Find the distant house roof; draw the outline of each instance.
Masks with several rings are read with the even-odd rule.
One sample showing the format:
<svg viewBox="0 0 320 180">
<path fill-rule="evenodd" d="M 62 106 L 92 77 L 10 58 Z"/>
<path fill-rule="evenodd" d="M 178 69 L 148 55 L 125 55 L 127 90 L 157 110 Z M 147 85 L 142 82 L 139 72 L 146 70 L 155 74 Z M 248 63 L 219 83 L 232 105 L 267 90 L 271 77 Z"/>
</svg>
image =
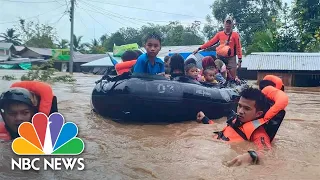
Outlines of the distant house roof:
<svg viewBox="0 0 320 180">
<path fill-rule="evenodd" d="M 0 64 L 17 64 L 29 62 L 47 62 L 46 60 L 42 59 L 37 59 L 21 58 L 13 58 L 9 61 L 6 61 L 0 62 Z"/>
<path fill-rule="evenodd" d="M 74 60 L 72 61 L 77 62 L 81 62 L 85 63 L 100 59 L 104 58 L 108 56 L 107 54 L 75 54 L 74 56 Z"/>
<path fill-rule="evenodd" d="M 38 48 L 30 47 L 26 47 L 26 49 L 28 49 L 40 55 L 47 56 L 52 56 L 52 49 L 46 48 Z"/>
<path fill-rule="evenodd" d="M 265 53 L 253 53 L 247 56 L 243 59 L 242 67 L 246 68 L 249 70 L 288 70 L 307 71 L 311 71 L 320 70 L 320 53 L 279 53 L 267 52 Z"/>
<path fill-rule="evenodd" d="M 0 42 L 0 48 L 5 49 L 10 49 L 13 45 L 14 44 L 10 43 Z"/>
<path fill-rule="evenodd" d="M 7 55 L 0 55 L 0 62 L 5 61 L 7 61 L 10 57 Z"/>
<path fill-rule="evenodd" d="M 25 49 L 27 47 L 23 46 L 15 46 L 17 52 L 19 52 Z"/>
<path fill-rule="evenodd" d="M 89 62 L 81 65 L 81 66 L 86 67 L 101 67 L 114 66 L 109 57 L 105 57 L 103 58 Z"/>
<path fill-rule="evenodd" d="M 164 57 L 168 55 L 170 53 L 179 53 L 192 52 L 201 46 L 202 45 L 192 45 L 188 46 L 162 46 L 160 51 L 157 56 L 160 57 Z M 143 50 L 146 52 L 145 48 L 140 48 Z"/>
</svg>

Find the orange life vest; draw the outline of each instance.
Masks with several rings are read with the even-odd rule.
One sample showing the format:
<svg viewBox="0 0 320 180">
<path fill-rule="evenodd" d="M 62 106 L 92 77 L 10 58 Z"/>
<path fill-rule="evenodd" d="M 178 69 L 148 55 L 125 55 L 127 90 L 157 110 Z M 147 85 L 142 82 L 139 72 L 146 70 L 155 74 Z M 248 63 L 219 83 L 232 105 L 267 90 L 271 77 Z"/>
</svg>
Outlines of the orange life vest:
<svg viewBox="0 0 320 180">
<path fill-rule="evenodd" d="M 120 75 L 124 73 L 125 72 L 131 71 L 129 70 L 135 65 L 137 60 L 132 60 L 130 61 L 122 62 L 115 65 L 115 69 L 116 69 L 118 75 Z"/>
<path fill-rule="evenodd" d="M 266 128 L 266 131 L 270 137 L 271 142 L 272 141 L 284 117 L 285 113 L 284 109 L 288 104 L 288 96 L 282 91 L 272 86 L 266 86 L 261 92 L 269 99 L 274 102 L 274 103 L 266 113 L 263 118 L 262 118 L 245 123 L 242 126 L 233 128 L 231 125 L 226 126 L 223 130 L 219 132 L 214 132 L 217 134 L 215 138 L 224 140 L 232 142 L 244 141 L 245 140 L 250 140 L 253 133 L 256 129 L 263 125 L 269 125 L 272 128 Z M 234 118 L 227 120 L 232 124 L 237 120 Z M 273 124 L 267 124 L 272 120 L 278 123 L 272 127 Z"/>
<path fill-rule="evenodd" d="M 48 115 L 50 114 L 53 98 L 54 97 L 52 89 L 50 85 L 46 83 L 37 81 L 20 81 L 22 82 L 17 82 L 11 85 L 11 87 L 19 87 L 24 88 L 34 93 L 39 96 L 40 96 L 39 112 L 46 113 L 44 114 Z"/>
<path fill-rule="evenodd" d="M 273 82 L 274 83 L 275 83 L 277 89 L 281 89 L 283 85 L 283 83 L 282 79 L 274 75 L 267 75 L 262 79 L 264 80 L 268 80 Z"/>
<path fill-rule="evenodd" d="M 5 123 L 4 122 L 0 122 L 0 139 L 3 140 L 7 140 L 5 141 L 11 140 L 11 138 L 10 134 L 5 127 Z"/>
</svg>

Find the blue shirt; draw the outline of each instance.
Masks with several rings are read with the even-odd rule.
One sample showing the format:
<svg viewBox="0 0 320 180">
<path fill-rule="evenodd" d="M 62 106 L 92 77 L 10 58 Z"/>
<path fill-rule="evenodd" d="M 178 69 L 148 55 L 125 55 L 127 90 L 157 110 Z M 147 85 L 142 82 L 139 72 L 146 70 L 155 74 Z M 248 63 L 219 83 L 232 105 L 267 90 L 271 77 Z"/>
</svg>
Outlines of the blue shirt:
<svg viewBox="0 0 320 180">
<path fill-rule="evenodd" d="M 146 73 L 154 75 L 156 74 L 165 72 L 164 66 L 164 62 L 159 58 L 156 57 L 155 60 L 155 64 L 153 65 L 149 62 L 147 54 L 146 53 L 141 55 L 140 55 L 134 67 L 134 73 Z"/>
</svg>

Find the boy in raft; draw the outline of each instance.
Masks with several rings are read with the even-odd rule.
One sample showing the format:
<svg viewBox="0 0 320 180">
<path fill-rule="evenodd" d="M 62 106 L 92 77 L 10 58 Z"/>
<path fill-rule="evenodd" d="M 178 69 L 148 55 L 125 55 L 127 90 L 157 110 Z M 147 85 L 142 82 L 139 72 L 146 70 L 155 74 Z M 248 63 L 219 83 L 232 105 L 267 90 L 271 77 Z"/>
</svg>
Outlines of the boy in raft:
<svg viewBox="0 0 320 180">
<path fill-rule="evenodd" d="M 215 68 L 208 68 L 203 71 L 203 76 L 206 83 L 214 84 L 218 84 L 218 82 L 215 78 L 216 70 Z"/>
<path fill-rule="evenodd" d="M 214 76 L 215 80 L 221 84 L 223 84 L 227 81 L 225 79 L 220 72 L 218 67 L 217 66 L 216 61 L 218 60 L 214 57 L 216 56 L 207 56 L 202 59 L 202 64 L 203 70 L 210 69 L 214 72 Z M 204 70 L 202 74 L 205 76 L 204 72 Z"/>
<path fill-rule="evenodd" d="M 187 60 L 186 60 L 184 64 L 185 68 L 185 75 L 190 78 L 194 80 L 201 80 L 201 77 L 199 73 L 200 73 L 196 65 L 196 63 L 195 59 L 191 58 Z"/>
<path fill-rule="evenodd" d="M 121 55 L 122 62 L 115 65 L 115 70 L 116 68 L 117 75 L 121 75 L 122 74 L 125 72 L 129 72 L 131 69 L 135 64 L 137 60 L 136 59 L 138 58 L 138 54 L 134 51 L 130 50 L 127 51 L 126 50 L 122 56 Z"/>
<path fill-rule="evenodd" d="M 159 58 L 156 57 L 161 49 L 161 39 L 159 35 L 155 33 L 151 33 L 153 34 L 148 34 L 145 41 L 145 48 L 147 52 L 147 53 L 140 55 L 134 67 L 134 73 L 145 73 L 154 75 L 156 74 L 161 75 L 165 75 L 164 62 Z"/>
<path fill-rule="evenodd" d="M 57 106 L 57 100 L 53 93 L 51 86 L 47 84 L 42 82 L 32 81 L 24 81 L 20 82 L 17 82 L 12 85 L 9 90 L 2 93 L 0 97 L 0 111 L 3 122 L 0 122 L 0 140 L 12 140 L 18 137 L 18 128 L 21 123 L 26 122 L 31 122 L 33 115 L 38 112 L 42 112 L 48 116 L 52 113 L 58 111 Z"/>
<path fill-rule="evenodd" d="M 217 134 L 215 138 L 231 142 L 237 142 L 246 140 L 254 142 L 258 148 L 259 152 L 251 151 L 242 155 L 240 155 L 228 162 L 228 166 L 232 166 L 234 165 L 238 166 L 244 163 L 250 163 L 257 164 L 262 155 L 262 149 L 271 149 L 271 142 L 274 138 L 285 114 L 284 110 L 288 103 L 288 96 L 281 90 L 280 90 L 272 80 L 264 80 L 259 84 L 262 91 L 252 88 L 244 89 L 241 93 L 241 97 L 238 104 L 237 111 L 237 116 L 235 117 L 228 118 L 227 123 L 228 124 L 221 132 L 214 132 Z M 197 121 L 207 124 L 213 124 L 213 121 L 208 119 L 203 112 L 199 112 L 197 116 Z M 266 96 L 268 100 L 275 102 L 270 109 L 266 110 L 267 105 L 266 100 Z"/>
<path fill-rule="evenodd" d="M 228 72 L 230 74 L 231 80 L 239 80 L 235 78 L 237 77 L 236 71 L 237 73 L 237 67 L 241 69 L 242 57 L 242 48 L 241 46 L 239 34 L 236 32 L 231 31 L 234 24 L 231 16 L 227 16 L 224 21 L 224 30 L 219 32 L 210 40 L 193 52 L 194 54 L 201 50 L 203 50 L 220 42 L 220 44 L 216 49 L 217 54 L 217 58 L 223 60 L 227 66 Z M 236 58 L 236 54 L 238 57 L 238 63 L 237 65 Z"/>
</svg>

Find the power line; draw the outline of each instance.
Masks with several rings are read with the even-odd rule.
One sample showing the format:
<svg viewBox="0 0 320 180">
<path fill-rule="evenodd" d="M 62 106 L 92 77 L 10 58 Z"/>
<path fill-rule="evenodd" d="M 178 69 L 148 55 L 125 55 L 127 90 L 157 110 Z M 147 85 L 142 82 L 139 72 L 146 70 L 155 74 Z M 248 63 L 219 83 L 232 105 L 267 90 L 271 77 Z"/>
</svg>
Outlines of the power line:
<svg viewBox="0 0 320 180">
<path fill-rule="evenodd" d="M 58 9 L 59 9 L 65 5 L 61 5 L 63 6 L 60 6 L 56 8 L 51 11 L 47 11 L 43 13 L 39 14 L 38 15 L 25 18 L 21 18 L 25 20 L 26 20 L 35 18 L 42 15 L 50 13 Z M 2 22 L 0 22 L 0 24 L 7 24 L 19 22 L 19 20 L 15 20 L 17 21 Z"/>
<path fill-rule="evenodd" d="M 88 3 L 84 2 L 82 3 L 88 4 L 86 5 L 94 10 L 95 11 L 92 11 L 92 12 L 101 14 L 109 18 L 114 21 L 118 22 L 118 23 L 123 25 L 126 26 L 128 26 L 122 22 L 117 20 L 113 18 L 112 17 L 113 17 L 121 19 L 131 23 L 135 25 L 138 23 L 136 22 L 134 22 L 130 20 L 127 20 L 121 17 L 117 16 L 113 14 L 110 14 L 113 12 L 107 13 L 109 12 L 104 12 L 105 10 L 99 7 L 97 7 Z M 90 11 L 92 10 L 85 9 L 83 10 L 87 10 Z M 113 16 L 111 17 L 109 16 Z"/>
<path fill-rule="evenodd" d="M 58 2 L 56 0 L 48 1 L 27 1 L 13 0 L 0 0 L 3 1 L 17 3 L 47 3 Z"/>
<path fill-rule="evenodd" d="M 104 28 L 107 32 L 107 33 L 111 34 L 104 25 L 103 25 L 92 16 L 91 17 L 91 13 L 90 15 L 89 13 L 85 11 L 90 17 Z"/>
<path fill-rule="evenodd" d="M 86 1 L 96 2 L 100 3 L 107 4 L 115 6 L 123 7 L 127 8 L 136 9 L 147 11 L 158 12 L 158 13 L 169 14 L 182 16 L 193 17 L 197 18 L 206 19 L 202 17 L 197 17 L 192 15 L 182 14 L 177 13 L 167 12 L 156 10 L 154 10 L 142 8 L 129 6 L 117 4 L 105 2 L 93 0 L 88 0 Z"/>
<path fill-rule="evenodd" d="M 144 21 L 144 23 L 147 22 L 163 22 L 167 23 L 171 21 L 159 20 L 151 20 L 136 18 L 134 18 L 126 16 L 116 13 L 109 11 L 103 8 L 99 8 L 102 9 L 103 9 L 103 11 L 114 14 L 114 16 L 118 16 L 118 18 L 121 17 L 128 19 L 130 19 L 138 21 Z M 89 4 L 92 6 L 94 5 Z"/>
</svg>

